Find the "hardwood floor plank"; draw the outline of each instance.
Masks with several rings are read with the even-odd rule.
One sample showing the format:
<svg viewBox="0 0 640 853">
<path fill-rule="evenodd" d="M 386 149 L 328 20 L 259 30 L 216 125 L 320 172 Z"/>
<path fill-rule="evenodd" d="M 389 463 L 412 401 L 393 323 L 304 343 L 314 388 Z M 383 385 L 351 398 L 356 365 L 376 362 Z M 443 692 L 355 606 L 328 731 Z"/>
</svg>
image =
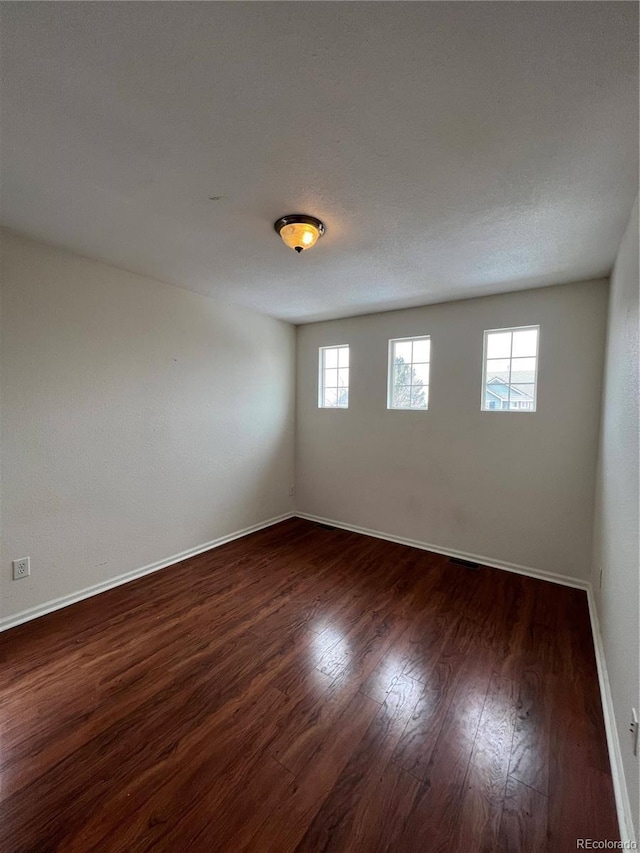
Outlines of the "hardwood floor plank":
<svg viewBox="0 0 640 853">
<path fill-rule="evenodd" d="M 413 849 L 402 846 L 401 837 L 406 823 L 422 787 L 421 782 L 390 761 L 386 766 L 375 775 L 375 785 L 367 781 L 356 782 L 357 800 L 353 796 L 348 784 L 337 785 L 335 790 L 341 793 L 335 797 L 331 796 L 331 806 L 323 806 L 296 849 L 296 853 L 382 853 L 422 853 L 425 848 Z M 347 805 L 340 803 L 339 797 L 348 797 Z M 344 778 L 349 779 L 349 768 L 344 773 Z"/>
<path fill-rule="evenodd" d="M 473 624 L 460 620 L 456 634 L 450 638 L 425 685 L 424 690 L 394 752 L 393 759 L 397 764 L 423 781 L 428 781 L 433 756 L 439 745 L 442 731 L 446 723 L 460 726 L 460 733 L 464 735 L 464 748 L 467 762 L 471 753 L 482 708 L 491 675 L 491 662 L 486 648 L 482 643 Z M 455 721 L 451 718 L 452 707 L 461 709 L 461 716 Z M 475 646 L 475 654 L 470 653 Z"/>
<path fill-rule="evenodd" d="M 601 767 L 601 752 L 596 723 L 586 715 L 584 705 L 584 693 L 589 691 L 592 685 L 585 685 L 585 690 L 579 688 L 577 680 L 556 676 L 553 680 L 553 724 L 550 755 L 549 786 L 549 818 L 548 841 L 550 853 L 576 847 L 576 838 L 592 837 L 596 839 L 619 840 L 619 835 L 611 775 Z M 588 824 L 590 833 L 584 835 Z M 583 812 L 588 807 L 588 818 Z M 578 777 L 582 782 L 576 784 Z"/>
<path fill-rule="evenodd" d="M 334 678 L 351 669 L 355 668 L 353 659 L 363 658 L 370 654 L 376 654 L 376 650 L 394 627 L 394 619 L 389 617 L 382 618 L 374 611 L 367 610 L 351 629 L 339 640 L 331 645 L 319 658 L 316 663 L 316 667 L 322 672 Z M 378 659 L 381 654 L 378 650 Z"/>
<path fill-rule="evenodd" d="M 176 740 L 161 758 L 150 766 L 139 767 L 121 778 L 121 784 L 114 790 L 110 790 L 80 828 L 67 824 L 67 833 L 60 842 L 61 848 L 78 853 L 90 850 L 98 851 L 109 845 L 114 813 L 119 815 L 118 843 L 124 849 L 134 848 L 148 850 L 167 845 L 173 835 L 179 837 L 181 844 L 188 844 L 193 835 L 197 835 L 210 815 L 219 815 L 230 790 L 236 790 L 254 770 L 257 763 L 265 763 L 264 746 L 274 732 L 281 695 L 272 688 L 250 700 L 246 697 L 231 703 L 209 719 L 188 739 Z"/>
<path fill-rule="evenodd" d="M 509 773 L 512 778 L 546 796 L 548 791 L 551 734 L 552 730 L 551 705 L 546 699 L 547 689 L 546 677 L 542 668 L 526 669 L 520 682 L 515 726 L 510 759 Z"/>
<path fill-rule="evenodd" d="M 354 853 L 459 853 L 534 850 L 538 853 L 566 853 L 580 837 L 617 839 L 617 821 L 585 592 L 482 567 L 472 572 L 438 555 L 293 519 L 0 634 L 0 850 L 10 853 L 115 853 L 137 851 L 248 853 L 327 850 Z"/>
<path fill-rule="evenodd" d="M 464 784 L 491 678 L 491 656 L 481 643 L 475 642 L 475 655 L 468 654 L 460 664 L 460 675 L 455 679 L 456 685 L 445 715 L 434 742 L 432 738 L 420 741 L 411 771 L 425 782 L 408 820 L 400 841 L 399 849 L 459 852 L 457 842 L 464 789 Z"/>
<path fill-rule="evenodd" d="M 295 850 L 301 839 L 350 758 L 380 707 L 377 703 L 356 691 L 351 700 L 338 717 L 339 725 L 332 728 L 331 733 L 317 748 L 307 754 L 308 760 L 298 762 L 295 785 L 289 798 L 281 803 L 268 817 L 250 842 L 248 849 L 277 853 Z"/>
<path fill-rule="evenodd" d="M 458 848 L 468 853 L 481 853 L 498 849 L 499 831 L 515 726 L 517 686 L 513 680 L 493 674 L 491 678 L 465 780 L 459 821 L 457 830 Z"/>
<path fill-rule="evenodd" d="M 117 721 L 57 764 L 47 774 L 38 774 L 33 782 L 7 801 L 7 818 L 0 827 L 0 841 L 5 833 L 16 842 L 18 837 L 16 826 L 25 810 L 30 810 L 29 833 L 36 833 L 41 824 L 48 827 L 47 834 L 53 833 L 49 822 L 72 806 L 74 817 L 92 794 L 103 799 L 114 783 L 119 782 L 123 787 L 136 775 L 150 767 L 161 766 L 164 758 L 179 749 L 187 749 L 194 745 L 198 748 L 205 740 L 219 712 L 224 720 L 233 699 L 240 704 L 253 683 L 255 693 L 270 677 L 272 668 L 277 670 L 278 661 L 298 652 L 309 639 L 304 638 L 296 644 L 278 645 L 278 637 L 273 637 L 271 649 L 263 650 L 262 656 L 247 654 L 257 647 L 253 638 L 246 636 L 234 655 L 227 656 L 212 675 L 209 661 L 149 697 L 131 713 Z"/>
<path fill-rule="evenodd" d="M 234 853 L 241 850 L 257 849 L 253 844 L 254 837 L 278 805 L 293 795 L 296 785 L 295 777 L 281 765 L 265 753 L 258 764 L 246 778 L 246 784 L 229 788 L 226 798 L 217 810 L 212 810 L 210 821 L 206 823 L 206 814 L 196 813 L 197 823 L 189 820 L 189 835 L 185 834 L 183 827 L 179 825 L 174 835 L 177 844 L 188 845 L 189 850 L 215 851 L 219 853 Z M 172 839 L 165 836 L 155 850 L 166 850 Z M 193 831 L 198 824 L 203 825 L 198 834 Z"/>
<path fill-rule="evenodd" d="M 361 686 L 361 692 L 378 702 L 383 703 L 392 685 L 403 673 L 406 665 L 410 658 L 413 647 L 410 628 L 408 626 L 398 639 L 382 656 L 377 664 L 369 675 L 363 682 Z"/>
<path fill-rule="evenodd" d="M 510 777 L 508 778 L 497 844 L 495 848 L 496 853 L 549 853 L 547 842 L 548 800 L 544 795 Z"/>
<path fill-rule="evenodd" d="M 418 792 L 419 782 L 394 765 L 389 766 L 392 753 L 423 690 L 420 683 L 406 676 L 398 676 L 387 694 L 385 701 L 311 824 L 298 848 L 305 851 L 387 849 L 398 832 L 394 826 L 410 803 L 405 801 L 408 791 Z"/>
<path fill-rule="evenodd" d="M 380 706 L 368 697 L 358 692 L 358 683 L 343 677 L 335 680 L 325 693 L 308 708 L 301 711 L 300 703 L 293 708 L 290 717 L 293 725 L 284 727 L 278 739 L 270 748 L 270 754 L 295 775 L 298 775 L 311 765 L 323 750 L 330 737 L 348 723 L 349 717 L 354 708 L 369 708 L 374 714 Z"/>
</svg>

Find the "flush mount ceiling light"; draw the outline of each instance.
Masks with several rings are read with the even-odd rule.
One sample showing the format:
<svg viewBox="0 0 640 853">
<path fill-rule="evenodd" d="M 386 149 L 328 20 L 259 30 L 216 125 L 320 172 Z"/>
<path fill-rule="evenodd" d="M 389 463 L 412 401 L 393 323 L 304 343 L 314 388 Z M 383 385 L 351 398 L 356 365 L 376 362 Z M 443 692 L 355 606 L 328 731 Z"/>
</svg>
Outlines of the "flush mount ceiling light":
<svg viewBox="0 0 640 853">
<path fill-rule="evenodd" d="M 311 216 L 296 214 L 280 217 L 274 224 L 274 228 L 280 235 L 285 244 L 299 253 L 312 247 L 325 232 L 325 225 L 318 219 Z"/>
</svg>

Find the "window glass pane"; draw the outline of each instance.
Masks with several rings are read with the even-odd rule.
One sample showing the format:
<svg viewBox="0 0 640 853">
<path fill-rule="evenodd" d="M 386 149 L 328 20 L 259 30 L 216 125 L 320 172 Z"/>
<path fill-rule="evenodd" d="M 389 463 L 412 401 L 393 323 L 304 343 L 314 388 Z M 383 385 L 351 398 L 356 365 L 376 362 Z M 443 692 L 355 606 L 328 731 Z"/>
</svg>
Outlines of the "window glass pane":
<svg viewBox="0 0 640 853">
<path fill-rule="evenodd" d="M 349 347 L 341 347 L 338 351 L 338 367 L 349 367 Z"/>
<path fill-rule="evenodd" d="M 337 389 L 325 389 L 324 392 L 323 405 L 326 407 L 333 407 L 337 406 Z"/>
<path fill-rule="evenodd" d="M 338 350 L 334 348 L 324 349 L 324 368 L 333 368 L 338 366 Z"/>
<path fill-rule="evenodd" d="M 513 383 L 511 386 L 511 400 L 519 400 L 523 402 L 532 402 L 535 398 L 535 385 L 532 383 Z"/>
<path fill-rule="evenodd" d="M 411 370 L 410 366 L 403 363 L 395 363 L 393 370 L 393 383 L 399 385 L 406 384 L 410 384 L 410 374 Z"/>
<path fill-rule="evenodd" d="M 486 339 L 484 373 L 485 380 L 481 408 L 485 410 L 536 411 L 536 385 L 537 349 L 539 328 L 534 328 L 508 329 L 485 332 Z M 498 358 L 498 354 L 506 353 L 506 343 L 509 338 L 512 343 L 510 357 Z"/>
<path fill-rule="evenodd" d="M 390 377 L 391 385 L 388 404 L 389 408 L 416 409 L 428 409 L 428 396 L 427 391 L 429 379 L 430 339 L 426 337 L 408 340 L 390 340 L 390 356 L 391 360 Z"/>
<path fill-rule="evenodd" d="M 536 358 L 513 358 L 511 364 L 511 382 L 534 382 L 535 376 Z"/>
<path fill-rule="evenodd" d="M 489 360 L 488 358 L 486 365 L 486 381 L 489 382 L 489 380 L 497 377 L 504 380 L 508 380 L 509 375 L 510 361 L 509 359 L 497 359 Z"/>
<path fill-rule="evenodd" d="M 349 362 L 349 345 L 322 348 L 319 349 L 321 371 L 318 406 L 331 408 L 348 406 Z"/>
<path fill-rule="evenodd" d="M 492 409 L 501 408 L 502 400 L 506 399 L 507 389 L 499 389 L 486 386 L 485 389 L 485 407 Z"/>
<path fill-rule="evenodd" d="M 423 409 L 427 407 L 427 401 L 426 396 L 425 389 L 421 387 L 413 386 L 411 393 L 411 408 L 419 408 Z"/>
<path fill-rule="evenodd" d="M 394 344 L 394 362 L 400 357 L 406 363 L 410 363 L 412 354 L 412 341 L 399 341 Z"/>
<path fill-rule="evenodd" d="M 324 371 L 324 387 L 337 387 L 338 383 L 338 369 L 329 369 Z"/>
<path fill-rule="evenodd" d="M 417 340 L 413 342 L 413 362 L 429 362 L 430 358 L 430 339 L 425 340 Z"/>
<path fill-rule="evenodd" d="M 411 404 L 411 387 L 398 385 L 393 388 L 392 403 L 393 407 L 408 408 Z"/>
<path fill-rule="evenodd" d="M 424 385 L 428 385 L 429 381 L 429 371 L 430 369 L 429 364 L 414 364 L 412 370 L 412 384 L 417 384 L 421 383 Z"/>
<path fill-rule="evenodd" d="M 511 332 L 492 332 L 487 335 L 487 346 L 486 355 L 488 359 L 503 358 L 509 358 L 511 354 Z"/>
<path fill-rule="evenodd" d="M 410 385 L 414 383 L 414 373 L 411 363 L 399 363 L 394 366 L 394 383 L 400 385 Z"/>
<path fill-rule="evenodd" d="M 509 397 L 509 387 L 507 382 L 496 379 L 488 383 L 485 385 L 485 400 L 492 400 L 499 404 L 502 401 L 507 401 Z"/>
<path fill-rule="evenodd" d="M 537 353 L 537 345 L 538 329 L 530 329 L 532 330 L 514 331 L 513 336 L 513 349 L 512 353 L 513 357 L 524 357 L 531 356 L 535 357 Z"/>
</svg>

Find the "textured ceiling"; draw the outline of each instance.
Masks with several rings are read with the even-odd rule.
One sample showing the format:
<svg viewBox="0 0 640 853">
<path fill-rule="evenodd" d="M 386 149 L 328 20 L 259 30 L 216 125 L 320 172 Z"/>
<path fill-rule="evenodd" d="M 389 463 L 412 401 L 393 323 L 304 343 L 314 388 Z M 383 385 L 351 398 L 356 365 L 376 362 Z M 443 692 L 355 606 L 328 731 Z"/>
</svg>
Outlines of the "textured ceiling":
<svg viewBox="0 0 640 853">
<path fill-rule="evenodd" d="M 107 262 L 297 323 L 596 277 L 609 272 L 637 191 L 638 81 L 638 5 L 630 2 L 572 2 L 58 3 L 3 3 L 2 220 L 13 229 Z M 271 226 L 279 216 L 296 211 L 324 219 L 328 232 L 313 250 L 299 255 L 284 247 Z"/>
</svg>

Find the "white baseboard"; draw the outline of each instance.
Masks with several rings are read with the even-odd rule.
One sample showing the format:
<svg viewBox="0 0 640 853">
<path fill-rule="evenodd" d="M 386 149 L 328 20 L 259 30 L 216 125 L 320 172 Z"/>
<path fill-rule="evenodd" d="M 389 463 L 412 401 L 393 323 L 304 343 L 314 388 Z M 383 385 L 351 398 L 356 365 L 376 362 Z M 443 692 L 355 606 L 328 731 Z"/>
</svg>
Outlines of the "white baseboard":
<svg viewBox="0 0 640 853">
<path fill-rule="evenodd" d="M 295 513 L 291 512 L 272 518 L 187 550 L 167 558 L 86 588 L 74 593 L 54 599 L 0 620 L 0 632 L 4 631 L 21 624 L 126 583 L 170 566 L 181 561 L 268 527 L 293 517 Z"/>
<path fill-rule="evenodd" d="M 297 511 L 296 516 L 313 522 L 330 525 L 337 528 L 445 555 L 473 561 L 483 565 L 512 572 L 555 583 L 585 590 L 587 594 L 606 734 L 621 840 L 628 843 L 631 850 L 636 840 L 624 770 L 610 687 L 592 586 L 590 582 L 516 564 L 499 561 L 480 555 L 454 550 L 369 529 Z"/>
<path fill-rule="evenodd" d="M 628 844 L 629 849 L 635 849 L 636 838 L 624 768 L 614 709 L 596 606 L 591 584 L 587 592 L 595 653 L 608 748 L 621 840 Z"/>
<path fill-rule="evenodd" d="M 311 521 L 332 526 L 349 531 L 444 555 L 463 559 L 493 568 L 500 569 L 563 585 L 587 590 L 591 584 L 586 581 L 517 564 L 497 560 L 481 555 L 455 550 L 425 542 L 398 536 L 309 514 L 295 511 L 295 516 Z"/>
</svg>

